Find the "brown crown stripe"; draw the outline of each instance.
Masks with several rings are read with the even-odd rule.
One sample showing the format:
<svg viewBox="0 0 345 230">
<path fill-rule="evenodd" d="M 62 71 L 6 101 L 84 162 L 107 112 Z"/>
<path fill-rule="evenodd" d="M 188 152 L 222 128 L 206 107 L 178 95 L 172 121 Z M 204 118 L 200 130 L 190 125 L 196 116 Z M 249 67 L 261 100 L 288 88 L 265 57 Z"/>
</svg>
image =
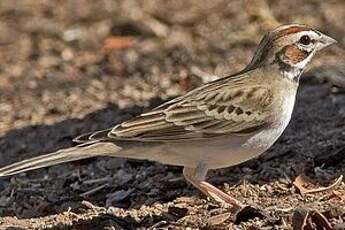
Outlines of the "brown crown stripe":
<svg viewBox="0 0 345 230">
<path fill-rule="evenodd" d="M 276 40 L 284 36 L 291 34 L 309 30 L 311 29 L 306 27 L 300 26 L 293 26 L 288 28 L 287 28 L 277 32 L 274 34 L 272 39 L 275 40 Z"/>
</svg>

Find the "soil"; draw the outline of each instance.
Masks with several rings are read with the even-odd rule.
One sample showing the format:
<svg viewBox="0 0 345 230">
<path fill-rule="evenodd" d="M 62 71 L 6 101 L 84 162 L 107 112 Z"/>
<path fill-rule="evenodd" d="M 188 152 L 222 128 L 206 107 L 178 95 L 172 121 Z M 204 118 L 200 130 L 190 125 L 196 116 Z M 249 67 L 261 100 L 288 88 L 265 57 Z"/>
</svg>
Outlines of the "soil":
<svg viewBox="0 0 345 230">
<path fill-rule="evenodd" d="M 33 171 L 9 178 L 0 178 L 0 229 L 293 229 L 345 229 L 345 184 L 342 182 L 324 191 L 304 194 L 301 183 L 308 189 L 327 187 L 345 172 L 345 89 L 345 66 L 344 59 L 345 29 L 340 19 L 345 17 L 345 1 L 308 1 L 287 0 L 279 1 L 233 1 L 217 0 L 213 1 L 181 0 L 168 1 L 148 0 L 144 1 L 124 0 L 89 1 L 27 0 L 18 1 L 1 0 L 0 8 L 0 166 L 74 145 L 72 139 L 80 134 L 110 127 L 202 84 L 214 75 L 222 76 L 242 69 L 249 61 L 261 36 L 269 29 L 279 24 L 295 22 L 308 24 L 336 38 L 340 43 L 318 55 L 302 78 L 294 113 L 290 125 L 275 145 L 261 157 L 234 167 L 212 171 L 208 175 L 209 181 L 249 206 L 238 213 L 205 197 L 183 179 L 180 168 L 152 162 L 110 158 L 95 158 Z M 301 175 L 311 179 L 306 183 Z"/>
</svg>

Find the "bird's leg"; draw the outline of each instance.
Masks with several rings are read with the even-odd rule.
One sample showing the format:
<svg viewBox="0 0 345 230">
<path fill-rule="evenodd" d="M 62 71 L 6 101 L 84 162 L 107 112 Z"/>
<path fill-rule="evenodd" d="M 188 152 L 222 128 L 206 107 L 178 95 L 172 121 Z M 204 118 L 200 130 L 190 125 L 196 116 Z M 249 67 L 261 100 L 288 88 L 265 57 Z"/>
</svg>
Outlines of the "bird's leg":
<svg viewBox="0 0 345 230">
<path fill-rule="evenodd" d="M 219 202 L 228 204 L 232 206 L 236 209 L 241 209 L 243 206 L 239 201 L 212 185 L 205 181 L 205 177 L 207 173 L 207 168 L 204 164 L 199 164 L 198 167 L 194 168 L 190 168 L 186 167 L 183 169 L 183 174 L 186 180 L 188 181 L 196 187 L 206 195 L 214 199 Z"/>
</svg>

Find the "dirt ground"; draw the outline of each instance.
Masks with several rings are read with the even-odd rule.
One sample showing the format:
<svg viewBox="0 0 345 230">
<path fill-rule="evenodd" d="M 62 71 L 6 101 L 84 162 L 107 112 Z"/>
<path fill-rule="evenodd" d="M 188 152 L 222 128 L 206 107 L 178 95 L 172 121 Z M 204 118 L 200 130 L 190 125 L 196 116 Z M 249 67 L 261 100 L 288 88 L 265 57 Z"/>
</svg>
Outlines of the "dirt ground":
<svg viewBox="0 0 345 230">
<path fill-rule="evenodd" d="M 209 172 L 209 181 L 251 207 L 236 213 L 205 197 L 183 180 L 181 168 L 151 162 L 120 159 L 98 158 L 33 171 L 9 178 L 0 178 L 0 229 L 249 229 L 345 229 L 345 183 L 341 182 L 324 191 L 305 194 L 298 189 L 305 181 L 300 175 L 305 175 L 312 180 L 304 185 L 308 189 L 328 186 L 345 173 L 345 65 L 344 60 L 345 28 L 342 20 L 345 16 L 345 1 L 300 0 L 266 1 L 216 0 L 212 1 L 186 0 L 163 1 L 153 0 L 138 1 L 132 0 L 65 0 L 0 0 L 0 166 L 72 145 L 72 139 L 83 133 L 109 127 L 136 115 L 168 99 L 184 93 L 208 80 L 201 72 L 222 75 L 236 72 L 246 66 L 264 32 L 282 23 L 298 22 L 311 25 L 338 39 L 339 44 L 318 55 L 302 79 L 295 109 L 291 123 L 279 141 L 263 156 L 235 167 Z"/>
</svg>

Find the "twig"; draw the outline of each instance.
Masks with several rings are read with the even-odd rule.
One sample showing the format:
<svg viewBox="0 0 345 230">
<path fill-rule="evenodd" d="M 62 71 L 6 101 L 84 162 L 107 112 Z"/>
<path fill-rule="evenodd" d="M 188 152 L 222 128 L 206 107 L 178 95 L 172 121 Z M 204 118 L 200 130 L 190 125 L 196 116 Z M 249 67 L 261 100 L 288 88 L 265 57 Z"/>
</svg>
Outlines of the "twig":
<svg viewBox="0 0 345 230">
<path fill-rule="evenodd" d="M 109 179 L 109 177 L 104 177 L 106 178 L 99 178 L 87 180 L 83 181 L 83 184 L 93 184 L 103 182 L 107 182 Z"/>
<path fill-rule="evenodd" d="M 98 207 L 94 205 L 90 202 L 85 200 L 84 200 L 81 202 L 82 204 L 83 205 L 90 209 L 94 209 L 98 208 Z"/>
<path fill-rule="evenodd" d="M 107 210 L 103 207 L 101 207 L 97 206 L 86 200 L 84 200 L 80 203 L 86 207 L 90 209 L 95 210 L 99 212 L 105 213 L 106 211 Z"/>
<path fill-rule="evenodd" d="M 107 184 L 102 184 L 104 185 L 101 185 L 90 190 L 81 194 L 80 195 L 80 196 L 84 197 L 95 193 L 99 191 L 107 186 Z"/>
<path fill-rule="evenodd" d="M 266 208 L 266 210 L 271 211 L 280 212 L 287 213 L 293 210 L 295 208 L 293 207 L 283 208 L 279 208 L 276 206 L 273 206 Z"/>
</svg>

